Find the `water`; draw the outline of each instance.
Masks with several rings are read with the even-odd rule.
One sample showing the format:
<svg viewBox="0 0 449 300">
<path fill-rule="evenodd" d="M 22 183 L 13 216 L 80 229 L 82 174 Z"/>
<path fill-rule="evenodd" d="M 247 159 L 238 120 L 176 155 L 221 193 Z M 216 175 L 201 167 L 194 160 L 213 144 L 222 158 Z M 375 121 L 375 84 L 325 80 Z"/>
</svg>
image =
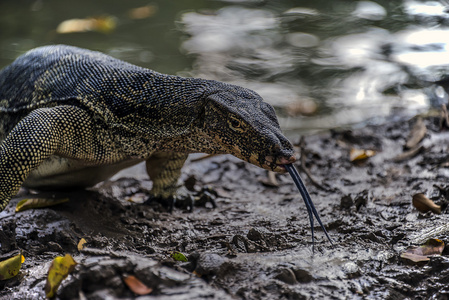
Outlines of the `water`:
<svg viewBox="0 0 449 300">
<path fill-rule="evenodd" d="M 154 1 L 149 4 L 145 1 L 88 1 L 38 0 L 25 4 L 19 1 L 1 1 L 0 6 L 0 67 L 7 65 L 17 56 L 29 49 L 42 45 L 61 43 L 99 50 L 130 62 L 165 73 L 203 77 L 242 85 L 256 90 L 277 109 L 283 129 L 291 136 L 301 132 L 358 124 L 386 122 L 391 116 L 410 116 L 440 105 L 448 99 L 444 89 L 430 83 L 446 77 L 449 65 L 449 20 L 448 5 L 442 1 L 297 1 L 291 0 L 269 1 L 194 1 Z M 58 33 L 57 28 L 62 21 L 98 17 L 113 22 L 110 30 L 69 33 Z M 135 15 L 135 8 L 141 15 Z"/>
</svg>

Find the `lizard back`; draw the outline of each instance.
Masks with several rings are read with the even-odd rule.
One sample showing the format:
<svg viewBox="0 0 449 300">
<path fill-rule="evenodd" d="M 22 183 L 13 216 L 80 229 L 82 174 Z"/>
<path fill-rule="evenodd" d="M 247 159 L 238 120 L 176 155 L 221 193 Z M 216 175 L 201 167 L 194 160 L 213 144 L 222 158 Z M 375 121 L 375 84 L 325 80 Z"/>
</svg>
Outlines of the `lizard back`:
<svg viewBox="0 0 449 300">
<path fill-rule="evenodd" d="M 95 116 L 111 126 L 120 127 L 125 131 L 160 137 L 182 134 L 189 126 L 199 109 L 196 102 L 204 90 L 204 81 L 197 79 L 166 75 L 121 61 L 99 52 L 63 45 L 38 47 L 19 57 L 12 64 L 0 71 L 0 113 L 25 115 L 33 109 L 66 104 L 80 106 L 92 112 Z"/>
</svg>

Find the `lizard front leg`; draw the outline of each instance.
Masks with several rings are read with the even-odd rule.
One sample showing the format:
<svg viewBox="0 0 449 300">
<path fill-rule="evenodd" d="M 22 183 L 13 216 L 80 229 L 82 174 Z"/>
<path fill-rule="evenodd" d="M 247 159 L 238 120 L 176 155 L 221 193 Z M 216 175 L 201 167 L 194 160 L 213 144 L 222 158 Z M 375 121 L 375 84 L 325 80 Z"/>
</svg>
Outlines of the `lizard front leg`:
<svg viewBox="0 0 449 300">
<path fill-rule="evenodd" d="M 99 151 L 95 144 L 93 127 L 88 113 L 79 108 L 71 106 L 56 106 L 58 107 L 36 109 L 23 118 L 8 134 L 0 146 L 0 211 L 4 209 L 12 197 L 16 195 L 20 187 L 31 171 L 37 167 L 45 160 L 52 155 L 62 156 L 88 162 L 104 160 L 104 152 Z"/>
<path fill-rule="evenodd" d="M 170 152 L 156 152 L 149 157 L 146 162 L 146 169 L 148 174 L 153 182 L 153 187 L 151 192 L 152 196 L 164 199 L 168 199 L 176 196 L 177 186 L 177 182 L 181 174 L 181 170 L 188 155 L 184 153 Z"/>
</svg>

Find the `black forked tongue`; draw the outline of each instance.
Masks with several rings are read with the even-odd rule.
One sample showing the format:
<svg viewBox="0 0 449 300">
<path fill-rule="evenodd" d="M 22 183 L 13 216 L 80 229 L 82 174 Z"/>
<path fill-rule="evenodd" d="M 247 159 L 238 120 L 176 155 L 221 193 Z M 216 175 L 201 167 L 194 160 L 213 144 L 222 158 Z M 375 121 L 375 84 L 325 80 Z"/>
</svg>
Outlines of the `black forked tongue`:
<svg viewBox="0 0 449 300">
<path fill-rule="evenodd" d="M 285 164 L 284 166 L 287 170 L 292 178 L 300 193 L 306 205 L 311 227 L 312 237 L 313 251 L 314 253 L 315 248 L 314 225 L 314 221 L 313 217 L 314 215 L 321 227 L 330 243 L 333 245 L 333 243 L 320 219 L 319 215 L 315 207 L 305 186 L 298 172 L 295 167 L 291 164 Z"/>
</svg>

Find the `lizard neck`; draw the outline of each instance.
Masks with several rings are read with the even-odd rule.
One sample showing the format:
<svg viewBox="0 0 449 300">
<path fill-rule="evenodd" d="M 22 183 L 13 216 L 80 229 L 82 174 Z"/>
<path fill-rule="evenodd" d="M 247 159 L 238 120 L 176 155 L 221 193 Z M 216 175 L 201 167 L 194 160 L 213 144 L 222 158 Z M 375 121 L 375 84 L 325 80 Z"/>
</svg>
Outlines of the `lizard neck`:
<svg viewBox="0 0 449 300">
<path fill-rule="evenodd" d="M 228 153 L 226 149 L 222 147 L 212 139 L 205 133 L 200 129 L 202 127 L 193 124 L 191 128 L 187 134 L 175 137 L 162 140 L 159 144 L 158 151 L 178 152 L 185 153 L 198 153 L 219 154 L 223 154 Z"/>
<path fill-rule="evenodd" d="M 205 94 L 210 93 L 211 86 L 210 81 L 196 78 L 186 78 L 161 74 L 149 70 L 143 74 L 135 74 L 132 81 L 127 82 L 127 91 L 126 96 L 115 100 L 113 115 L 120 121 L 112 122 L 113 131 L 118 144 L 125 148 L 128 155 L 139 157 L 155 151 L 166 151 L 187 153 L 200 152 L 211 153 L 211 148 L 213 144 L 201 131 L 201 119 L 205 105 Z M 218 153 L 217 149 L 212 153 Z M 126 145 L 134 145 L 129 147 Z"/>
<path fill-rule="evenodd" d="M 158 140 L 175 137 L 186 134 L 197 117 L 203 108 L 202 97 L 207 86 L 206 80 L 166 75 L 148 70 L 146 72 L 133 74 L 126 82 L 121 82 L 125 86 L 127 91 L 114 98 L 110 109 L 113 115 L 118 120 L 112 123 L 120 125 L 121 129 L 136 135 L 141 135 L 151 139 Z"/>
</svg>

